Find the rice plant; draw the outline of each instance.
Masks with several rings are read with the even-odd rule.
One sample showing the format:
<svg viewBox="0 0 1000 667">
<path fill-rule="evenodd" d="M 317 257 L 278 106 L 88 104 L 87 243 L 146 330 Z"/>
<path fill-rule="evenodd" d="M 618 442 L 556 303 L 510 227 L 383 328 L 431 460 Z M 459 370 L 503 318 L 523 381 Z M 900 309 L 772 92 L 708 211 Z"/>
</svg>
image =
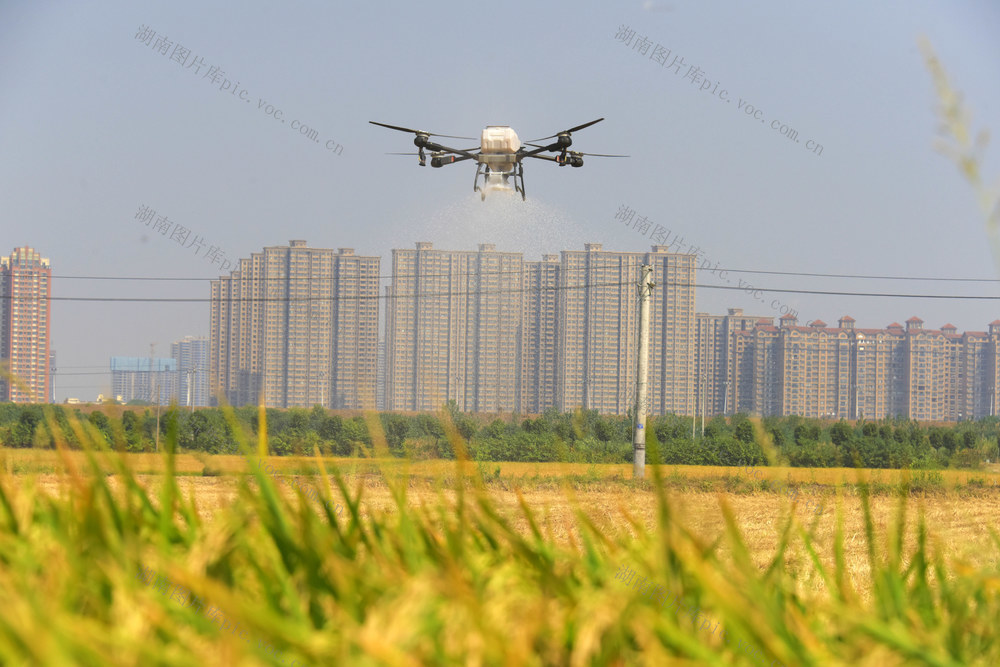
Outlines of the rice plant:
<svg viewBox="0 0 1000 667">
<path fill-rule="evenodd" d="M 708 542 L 686 526 L 655 465 L 649 491 L 657 497 L 657 526 L 649 531 L 623 506 L 619 532 L 600 531 L 568 481 L 563 491 L 575 505 L 576 529 L 568 546 L 555 542 L 536 508 L 520 497 L 522 531 L 498 507 L 446 413 L 441 419 L 456 456 L 453 476 L 439 484 L 434 502 L 414 503 L 405 466 L 383 466 L 380 481 L 390 489 L 394 506 L 383 512 L 367 505 L 362 481 L 351 487 L 344 473 L 315 455 L 317 503 L 296 485 L 292 499 L 281 493 L 275 477 L 254 463 L 268 454 L 266 439 L 239 442 L 248 458 L 237 501 L 203 521 L 196 495 L 183 496 L 175 475 L 176 426 L 163 441 L 164 472 L 148 490 L 129 466 L 129 459 L 107 446 L 88 422 L 71 421 L 87 465 L 77 467 L 50 413 L 47 421 L 65 468 L 63 484 L 52 493 L 35 477 L 0 473 L 0 662 L 7 665 L 623 665 L 628 664 L 959 665 L 1000 663 L 1000 536 L 993 530 L 994 563 L 984 570 L 946 559 L 918 514 L 912 547 L 904 539 L 910 515 L 902 492 L 892 527 L 878 535 L 863 483 L 859 496 L 868 555 L 865 565 L 845 561 L 844 505 L 835 508 L 838 528 L 831 553 L 822 553 L 815 535 L 817 518 L 802 526 L 791 512 L 780 528 L 780 541 L 764 569 L 755 565 L 728 501 L 717 496 L 726 530 Z M 374 416 L 372 459 L 378 466 L 387 445 Z M 346 509 L 339 515 L 331 510 L 339 501 Z"/>
</svg>

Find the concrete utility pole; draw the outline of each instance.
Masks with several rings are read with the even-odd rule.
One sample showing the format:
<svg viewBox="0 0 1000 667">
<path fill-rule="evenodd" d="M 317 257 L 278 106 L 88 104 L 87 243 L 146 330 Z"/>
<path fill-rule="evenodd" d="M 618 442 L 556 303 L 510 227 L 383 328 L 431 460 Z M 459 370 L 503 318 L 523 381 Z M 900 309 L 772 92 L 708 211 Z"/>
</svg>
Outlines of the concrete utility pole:
<svg viewBox="0 0 1000 667">
<path fill-rule="evenodd" d="M 637 284 L 639 299 L 639 341 L 636 388 L 635 425 L 633 442 L 634 454 L 633 478 L 644 479 L 645 455 L 645 431 L 647 396 L 650 297 L 655 284 L 652 280 L 652 266 L 644 264 L 641 268 L 641 276 Z"/>
<path fill-rule="evenodd" d="M 187 383 L 187 388 L 186 397 L 187 404 L 190 408 L 190 412 L 193 413 L 192 388 L 192 383 L 198 372 L 202 372 L 205 370 L 199 366 L 198 367 L 186 369 Z"/>
<path fill-rule="evenodd" d="M 153 393 L 156 393 L 157 407 L 157 415 L 155 441 L 155 451 L 158 452 L 158 448 L 160 429 L 160 402 L 158 382 L 154 382 L 154 376 L 157 381 L 160 379 L 153 374 L 155 342 L 150 344 L 149 374 L 151 398 Z"/>
<path fill-rule="evenodd" d="M 701 435 L 704 439 L 705 429 L 705 413 L 707 409 L 708 387 L 708 377 L 707 370 L 703 380 L 703 399 L 701 407 Z"/>
</svg>

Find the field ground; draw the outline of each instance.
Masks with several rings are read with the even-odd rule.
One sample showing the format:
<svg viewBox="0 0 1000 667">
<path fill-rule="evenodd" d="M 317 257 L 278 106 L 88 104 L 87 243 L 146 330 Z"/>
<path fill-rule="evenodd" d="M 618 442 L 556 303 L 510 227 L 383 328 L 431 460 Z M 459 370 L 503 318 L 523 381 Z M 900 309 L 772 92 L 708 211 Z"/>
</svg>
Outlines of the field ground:
<svg viewBox="0 0 1000 667">
<path fill-rule="evenodd" d="M 462 466 L 470 478 L 483 473 L 487 491 L 501 514 L 524 536 L 531 530 L 519 506 L 518 495 L 534 510 L 544 534 L 563 546 L 579 546 L 580 528 L 577 512 L 583 512 L 604 534 L 636 533 L 630 518 L 650 532 L 656 526 L 656 502 L 652 467 L 647 466 L 647 481 L 636 483 L 631 478 L 631 466 L 546 463 L 466 463 Z M 719 539 L 719 554 L 727 560 L 730 556 L 721 507 L 723 503 L 732 509 L 754 563 L 763 570 L 775 552 L 792 504 L 783 491 L 767 490 L 747 480 L 744 470 L 724 467 L 662 466 L 663 482 L 683 524 L 707 545 Z M 823 565 L 833 567 L 833 546 L 838 510 L 843 512 L 846 563 L 858 589 L 867 592 L 869 567 L 860 498 L 856 486 L 859 475 L 873 487 L 871 502 L 877 535 L 884 540 L 896 518 L 900 501 L 895 489 L 904 476 L 904 471 L 835 469 L 761 468 L 767 478 L 798 484 L 804 497 L 821 502 L 822 512 L 817 518 L 800 506 L 796 515 L 813 533 Z M 1000 474 L 996 472 L 942 471 L 938 481 L 910 493 L 904 554 L 914 548 L 916 509 L 924 513 L 931 530 L 931 544 L 952 562 L 976 567 L 993 565 L 983 560 L 994 551 L 988 527 L 997 527 L 1000 514 Z M 323 465 L 340 469 L 353 492 L 362 488 L 362 515 L 399 512 L 386 480 L 407 479 L 407 504 L 412 507 L 437 505 L 440 498 L 453 507 L 457 462 L 324 458 Z M 239 485 L 248 475 L 250 463 L 245 457 L 182 454 L 175 457 L 179 485 L 184 495 L 194 494 L 202 518 L 211 521 L 219 511 L 237 501 Z M 65 462 L 55 450 L 0 450 L 0 466 L 23 486 L 31 478 L 47 493 L 60 494 L 68 488 L 67 464 L 78 470 L 88 469 L 83 452 L 68 452 Z M 320 480 L 314 458 L 270 457 L 267 462 L 284 482 L 295 478 L 305 487 Z M 146 488 L 157 489 L 166 458 L 157 454 L 125 454 L 125 458 Z M 792 572 L 808 558 L 800 540 L 793 538 L 785 557 Z M 335 504 L 343 501 L 338 489 L 332 484 L 329 490 Z M 112 465 L 105 465 L 112 487 L 117 489 Z M 290 498 L 297 492 L 284 483 L 279 488 Z M 969 486 L 970 480 L 983 480 L 984 486 Z M 887 553 L 888 545 L 882 543 L 879 553 Z M 808 589 L 821 584 L 802 582 Z"/>
</svg>

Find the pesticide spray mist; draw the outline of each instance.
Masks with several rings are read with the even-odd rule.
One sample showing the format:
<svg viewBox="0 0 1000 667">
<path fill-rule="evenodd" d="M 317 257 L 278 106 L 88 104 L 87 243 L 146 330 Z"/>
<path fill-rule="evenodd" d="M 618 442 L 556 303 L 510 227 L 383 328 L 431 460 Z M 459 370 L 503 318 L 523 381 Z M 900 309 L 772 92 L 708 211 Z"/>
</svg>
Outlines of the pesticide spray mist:
<svg viewBox="0 0 1000 667">
<path fill-rule="evenodd" d="M 498 251 L 522 252 L 526 261 L 537 261 L 545 253 L 555 253 L 579 244 L 577 226 L 564 211 L 530 196 L 525 200 L 511 188 L 506 189 L 502 187 L 487 189 L 485 201 L 481 201 L 479 193 L 471 193 L 439 209 L 427 211 L 425 216 L 418 217 L 414 226 L 421 238 L 413 239 L 433 241 L 436 248 L 452 250 L 476 250 L 479 243 L 493 243 Z"/>
</svg>

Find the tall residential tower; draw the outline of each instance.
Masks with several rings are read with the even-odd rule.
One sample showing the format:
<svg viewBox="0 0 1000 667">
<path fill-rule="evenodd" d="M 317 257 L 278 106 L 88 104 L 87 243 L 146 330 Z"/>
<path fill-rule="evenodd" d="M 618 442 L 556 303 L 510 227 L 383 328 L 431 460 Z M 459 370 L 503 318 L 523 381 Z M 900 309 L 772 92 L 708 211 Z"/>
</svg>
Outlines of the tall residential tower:
<svg viewBox="0 0 1000 667">
<path fill-rule="evenodd" d="M 433 249 L 431 242 L 417 242 L 415 250 L 393 249 L 393 284 L 387 291 L 386 344 L 386 407 L 390 410 L 438 410 L 449 400 L 455 401 L 460 410 L 480 412 L 515 411 L 519 400 L 519 351 L 521 334 L 523 263 L 521 253 L 497 252 L 492 244 L 479 244 L 479 251 L 446 251 Z"/>
<path fill-rule="evenodd" d="M 602 413 L 625 414 L 634 400 L 635 373 L 638 332 L 638 305 L 636 287 L 641 264 L 650 264 L 653 268 L 654 289 L 651 304 L 648 412 L 653 415 L 668 412 L 691 415 L 695 398 L 695 340 L 694 255 L 669 253 L 667 246 L 655 245 L 649 253 L 604 251 L 601 244 L 588 243 L 583 251 L 563 251 L 558 302 L 558 345 L 556 406 L 563 410 L 594 409 Z"/>
<path fill-rule="evenodd" d="M 171 355 L 176 363 L 178 392 L 177 399 L 178 404 L 182 406 L 210 406 L 209 373 L 209 340 L 204 337 L 197 337 L 187 336 L 182 339 L 171 343 Z"/>
<path fill-rule="evenodd" d="M 213 392 L 220 392 L 231 405 L 263 403 L 271 407 L 309 407 L 316 405 L 332 408 L 374 409 L 378 334 L 378 279 L 380 258 L 356 256 L 352 249 L 309 248 L 303 240 L 292 240 L 288 246 L 273 246 L 240 261 L 238 269 L 212 283 L 210 326 L 210 380 Z"/>
<path fill-rule="evenodd" d="M 14 249 L 10 257 L 0 257 L 0 361 L 6 368 L 5 374 L 0 377 L 0 400 L 20 403 L 47 402 L 50 398 L 50 316 L 51 272 L 49 261 L 29 246 Z"/>
</svg>

